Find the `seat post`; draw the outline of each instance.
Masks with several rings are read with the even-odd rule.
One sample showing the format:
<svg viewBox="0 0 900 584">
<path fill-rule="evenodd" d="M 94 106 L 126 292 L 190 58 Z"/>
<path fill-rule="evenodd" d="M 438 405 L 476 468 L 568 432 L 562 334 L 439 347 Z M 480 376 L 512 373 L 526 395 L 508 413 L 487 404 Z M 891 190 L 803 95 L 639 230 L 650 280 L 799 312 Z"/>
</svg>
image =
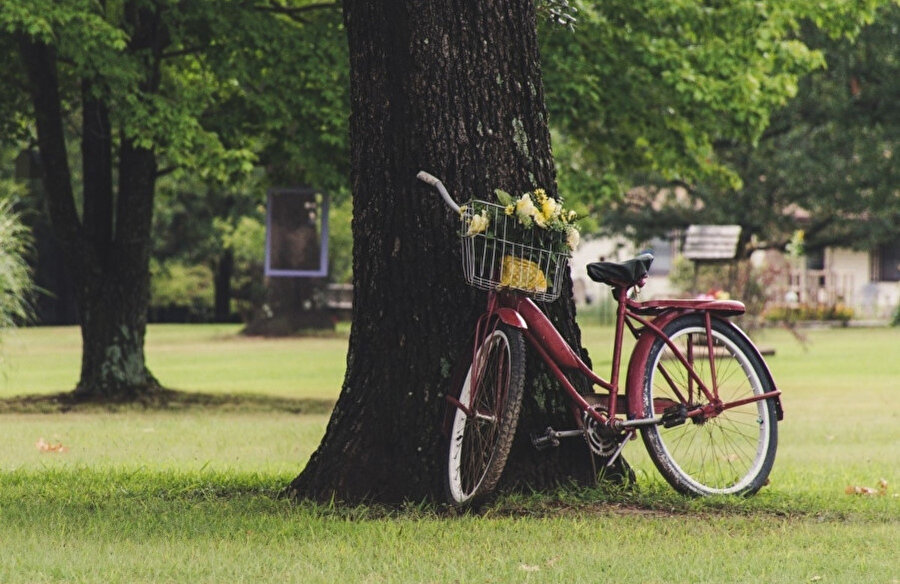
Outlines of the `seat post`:
<svg viewBox="0 0 900 584">
<path fill-rule="evenodd" d="M 619 390 L 619 375 L 620 371 L 626 312 L 627 288 L 623 287 L 615 287 L 614 291 L 617 303 L 617 312 L 613 358 L 611 376 L 611 384 L 617 395 Z M 609 414 L 610 418 L 614 418 L 616 414 L 616 399 L 609 399 Z"/>
</svg>

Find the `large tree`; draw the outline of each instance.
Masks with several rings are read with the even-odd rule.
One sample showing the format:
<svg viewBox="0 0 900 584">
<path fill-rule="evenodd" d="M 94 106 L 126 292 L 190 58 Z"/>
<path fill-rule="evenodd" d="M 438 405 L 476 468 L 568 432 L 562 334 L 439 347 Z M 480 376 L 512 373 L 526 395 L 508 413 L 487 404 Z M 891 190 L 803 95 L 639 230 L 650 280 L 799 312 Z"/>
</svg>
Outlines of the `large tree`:
<svg viewBox="0 0 900 584">
<path fill-rule="evenodd" d="M 436 496 L 440 489 L 441 427 L 449 381 L 485 296 L 466 287 L 461 273 L 457 234 L 458 221 L 431 191 L 413 178 L 423 168 L 441 177 L 458 199 L 490 197 L 496 187 L 518 193 L 541 185 L 555 195 L 555 179 L 541 78 L 533 0 L 501 0 L 493 2 L 396 0 L 385 2 L 350 0 L 343 3 L 351 66 L 351 156 L 354 205 L 353 322 L 343 388 L 322 443 L 292 487 L 301 496 L 392 502 Z M 545 378 L 532 368 L 518 435 L 504 476 L 507 483 L 527 481 L 535 486 L 570 477 L 583 480 L 592 477 L 591 459 L 583 443 L 535 455 L 527 439 L 528 430 L 568 424 L 568 411 Z M 569 287 L 561 300 L 546 307 L 573 345 L 580 346 Z"/>
<path fill-rule="evenodd" d="M 400 0 L 372 3 L 351 0 L 343 3 L 351 60 L 351 156 L 354 205 L 354 317 L 343 389 L 321 445 L 291 487 L 301 496 L 392 501 L 433 496 L 438 492 L 443 397 L 484 297 L 462 285 L 455 231 L 456 221 L 430 192 L 412 178 L 420 168 L 436 173 L 459 198 L 490 197 L 495 187 L 517 193 L 540 185 L 556 193 L 532 2 L 520 0 L 490 2 Z M 582 195 L 611 196 L 635 170 L 655 170 L 672 178 L 714 176 L 736 185 L 737 175 L 715 159 L 712 144 L 721 135 L 751 141 L 765 128 L 769 112 L 792 94 L 798 77 L 819 62 L 818 56 L 790 36 L 798 20 L 790 2 L 741 2 L 712 6 L 691 0 L 645 0 L 637 2 L 579 3 L 585 20 L 575 30 L 547 33 L 554 118 L 566 155 L 566 173 Z M 538 367 L 529 369 L 523 415 L 504 477 L 505 483 L 539 486 L 570 478 L 591 479 L 594 468 L 583 444 L 539 453 L 530 448 L 528 432 L 567 424 L 567 411 Z M 569 293 L 546 309 L 576 348 L 580 343 Z"/>
<path fill-rule="evenodd" d="M 332 89 L 331 52 L 315 43 L 315 35 L 304 35 L 303 21 L 314 16 L 306 2 L 183 2 L 172 0 L 7 0 L 0 4 L 0 111 L 14 113 L 0 127 L 6 136 L 34 139 L 40 152 L 47 209 L 75 284 L 83 342 L 82 367 L 76 393 L 89 397 L 127 399 L 158 386 L 144 359 L 152 212 L 158 177 L 189 168 L 214 183 L 249 170 L 254 160 L 272 141 L 258 137 L 275 134 L 298 145 L 304 154 L 291 158 L 307 180 L 316 180 L 328 164 L 302 164 L 311 160 L 340 156 L 340 123 L 332 122 L 342 102 Z M 324 74 L 317 79 L 303 71 L 312 54 Z"/>
</svg>

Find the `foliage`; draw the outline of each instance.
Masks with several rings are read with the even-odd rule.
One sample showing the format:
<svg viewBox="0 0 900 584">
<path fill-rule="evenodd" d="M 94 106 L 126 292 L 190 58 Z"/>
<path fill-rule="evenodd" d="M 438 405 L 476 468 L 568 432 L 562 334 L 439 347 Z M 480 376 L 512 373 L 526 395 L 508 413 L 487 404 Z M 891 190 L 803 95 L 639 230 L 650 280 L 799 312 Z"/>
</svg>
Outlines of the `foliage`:
<svg viewBox="0 0 900 584">
<path fill-rule="evenodd" d="M 108 104 L 114 124 L 141 146 L 155 149 L 171 166 L 192 169 L 204 177 L 226 181 L 236 173 L 248 172 L 261 147 L 279 140 L 293 143 L 291 158 L 324 183 L 335 183 L 345 131 L 345 106 L 340 67 L 333 67 L 346 53 L 340 41 L 340 22 L 334 9 L 308 13 L 303 21 L 279 14 L 273 5 L 265 2 L 255 5 L 235 1 L 186 3 L 163 0 L 148 3 L 142 8 L 153 9 L 166 29 L 164 53 L 156 56 L 163 84 L 158 94 L 148 94 L 141 85 L 153 56 L 132 47 L 125 11 L 137 9 L 142 3 L 120 1 L 100 4 L 83 0 L 5 0 L 0 11 L 0 36 L 7 47 L 17 33 L 51 44 L 59 53 L 63 66 L 64 104 L 69 112 L 77 113 L 80 96 L 79 78 L 95 80 L 91 88 Z M 10 108 L 22 120 L 23 104 Z M 14 51 L 3 55 L 15 69 Z"/>
<path fill-rule="evenodd" d="M 206 320 L 212 311 L 213 305 L 213 273 L 209 267 L 201 265 L 187 265 L 174 260 L 163 263 L 151 259 L 150 269 L 151 285 L 150 309 L 152 315 L 155 310 L 163 311 L 174 308 L 184 309 L 191 320 Z"/>
<path fill-rule="evenodd" d="M 330 281 L 338 283 L 350 283 L 352 279 L 352 252 L 353 240 L 351 227 L 352 211 L 352 200 L 348 195 L 340 198 L 330 207 L 329 224 L 329 261 Z"/>
<path fill-rule="evenodd" d="M 231 222 L 220 219 L 214 220 L 214 227 L 222 247 L 232 251 L 234 256 L 233 295 L 237 310 L 246 321 L 254 309 L 261 305 L 265 297 L 265 286 L 263 280 L 263 267 L 265 244 L 265 227 L 262 208 L 258 208 L 256 213 L 233 218 Z"/>
<path fill-rule="evenodd" d="M 551 123 L 567 144 L 566 157 L 558 161 L 563 183 L 568 172 L 585 175 L 579 181 L 594 185 L 591 191 L 578 194 L 601 200 L 618 196 L 637 173 L 656 173 L 668 180 L 691 181 L 706 179 L 734 187 L 740 184 L 739 176 L 716 156 L 714 145 L 721 139 L 753 144 L 768 125 L 770 114 L 796 94 L 798 78 L 823 64 L 822 56 L 795 38 L 803 16 L 816 13 L 823 26 L 851 26 L 871 13 L 870 3 L 849 11 L 841 2 L 799 2 L 785 0 L 761 3 L 749 0 L 711 5 L 690 0 L 617 1 L 598 3 L 580 2 L 575 34 L 551 26 L 544 29 L 545 83 Z M 845 12 L 841 20 L 835 14 Z"/>
<path fill-rule="evenodd" d="M 805 249 L 819 249 L 827 244 L 867 249 L 900 236 L 900 203 L 895 186 L 900 182 L 895 150 L 900 138 L 900 115 L 895 97 L 900 91 L 896 32 L 900 22 L 900 5 L 893 3 L 870 3 L 852 9 L 840 19 L 832 15 L 801 21 L 795 36 L 822 57 L 826 65 L 799 79 L 796 97 L 776 111 L 755 145 L 728 139 L 716 143 L 717 160 L 732 167 L 742 180 L 740 189 L 706 180 L 681 185 L 687 197 L 675 196 L 672 182 L 657 175 L 643 177 L 646 196 L 631 196 L 608 211 L 608 226 L 621 229 L 625 224 L 636 239 L 645 239 L 696 223 L 738 223 L 743 227 L 743 249 L 766 248 L 784 249 L 803 227 Z"/>
</svg>

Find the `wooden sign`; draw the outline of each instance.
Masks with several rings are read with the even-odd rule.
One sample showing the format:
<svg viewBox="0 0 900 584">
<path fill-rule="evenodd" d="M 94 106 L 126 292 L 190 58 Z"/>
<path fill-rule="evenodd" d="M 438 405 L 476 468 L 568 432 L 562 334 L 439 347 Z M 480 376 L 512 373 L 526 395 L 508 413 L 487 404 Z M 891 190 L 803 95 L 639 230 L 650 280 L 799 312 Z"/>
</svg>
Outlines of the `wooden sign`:
<svg viewBox="0 0 900 584">
<path fill-rule="evenodd" d="M 268 192 L 267 204 L 265 275 L 280 277 L 326 277 L 328 272 L 328 196 L 312 189 L 273 189 Z"/>
<path fill-rule="evenodd" d="M 689 260 L 729 260 L 735 258 L 741 230 L 740 225 L 690 225 L 687 231 L 684 244 L 683 255 Z"/>
</svg>

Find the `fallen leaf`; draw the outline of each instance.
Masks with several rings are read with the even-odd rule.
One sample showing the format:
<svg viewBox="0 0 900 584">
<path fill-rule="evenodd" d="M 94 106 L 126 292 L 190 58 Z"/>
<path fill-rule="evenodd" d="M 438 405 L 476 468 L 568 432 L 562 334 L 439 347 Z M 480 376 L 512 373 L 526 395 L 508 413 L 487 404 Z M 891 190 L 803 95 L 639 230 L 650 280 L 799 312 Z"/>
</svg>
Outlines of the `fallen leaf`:
<svg viewBox="0 0 900 584">
<path fill-rule="evenodd" d="M 63 453 L 68 451 L 68 448 L 64 446 L 61 442 L 51 443 L 47 442 L 41 437 L 35 444 L 36 448 L 41 452 L 50 453 Z"/>
<path fill-rule="evenodd" d="M 876 488 L 864 486 L 858 486 L 848 485 L 845 489 L 845 493 L 851 495 L 883 496 L 887 494 L 887 481 L 883 479 L 879 482 L 879 486 Z"/>
</svg>

